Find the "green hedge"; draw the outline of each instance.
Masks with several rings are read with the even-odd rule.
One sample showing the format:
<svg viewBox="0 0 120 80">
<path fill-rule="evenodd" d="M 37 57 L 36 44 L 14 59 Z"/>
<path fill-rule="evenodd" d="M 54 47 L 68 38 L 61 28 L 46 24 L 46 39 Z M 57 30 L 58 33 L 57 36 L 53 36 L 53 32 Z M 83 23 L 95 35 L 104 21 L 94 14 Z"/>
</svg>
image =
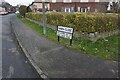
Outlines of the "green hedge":
<svg viewBox="0 0 120 80">
<path fill-rule="evenodd" d="M 60 25 L 65 26 L 72 27 L 77 31 L 86 32 L 90 33 L 91 32 L 104 32 L 108 31 L 106 32 L 112 31 L 118 29 L 118 14 L 114 14 L 98 13 L 46 13 L 47 21 L 47 23 L 55 26 Z M 42 13 L 27 13 L 26 16 L 28 18 L 38 21 L 42 22 Z"/>
</svg>

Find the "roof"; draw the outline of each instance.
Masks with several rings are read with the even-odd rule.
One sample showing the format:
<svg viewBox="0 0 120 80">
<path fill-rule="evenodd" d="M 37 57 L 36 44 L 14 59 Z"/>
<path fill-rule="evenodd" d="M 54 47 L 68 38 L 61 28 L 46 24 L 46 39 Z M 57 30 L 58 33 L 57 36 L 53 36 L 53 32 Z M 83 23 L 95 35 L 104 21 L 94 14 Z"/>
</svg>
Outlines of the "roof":
<svg viewBox="0 0 120 80">
<path fill-rule="evenodd" d="M 43 3 L 41 2 L 36 2 L 38 1 L 34 2 L 36 1 L 32 2 L 29 6 L 31 6 L 35 3 Z M 48 3 L 50 2 L 46 2 L 44 3 Z"/>
</svg>

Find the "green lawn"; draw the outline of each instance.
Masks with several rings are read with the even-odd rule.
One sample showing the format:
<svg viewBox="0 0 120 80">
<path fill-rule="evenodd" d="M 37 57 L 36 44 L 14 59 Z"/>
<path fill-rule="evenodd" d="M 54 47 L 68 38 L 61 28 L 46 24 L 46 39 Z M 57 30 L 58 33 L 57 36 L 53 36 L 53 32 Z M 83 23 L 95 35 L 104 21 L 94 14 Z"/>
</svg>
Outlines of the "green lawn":
<svg viewBox="0 0 120 80">
<path fill-rule="evenodd" d="M 92 41 L 85 39 L 78 37 L 80 38 L 73 38 L 73 42 L 72 46 L 69 46 L 69 41 L 68 39 L 60 38 L 60 44 L 70 48 L 75 49 L 89 55 L 93 55 L 101 58 L 109 60 L 113 60 L 117 61 L 119 56 L 120 59 L 120 54 L 118 55 L 119 50 L 118 47 L 119 42 L 118 42 L 120 38 L 120 35 L 114 35 L 109 37 L 108 37 L 104 39 L 100 39 L 93 43 Z M 41 35 L 50 39 L 51 40 L 55 41 L 57 44 L 57 38 L 56 31 L 55 31 L 51 29 L 47 28 L 47 34 L 45 35 L 43 35 L 43 30 L 42 26 L 28 20 L 24 18 L 23 18 L 20 20 L 24 23 L 28 25 L 27 26 L 31 28 L 40 35 Z"/>
</svg>

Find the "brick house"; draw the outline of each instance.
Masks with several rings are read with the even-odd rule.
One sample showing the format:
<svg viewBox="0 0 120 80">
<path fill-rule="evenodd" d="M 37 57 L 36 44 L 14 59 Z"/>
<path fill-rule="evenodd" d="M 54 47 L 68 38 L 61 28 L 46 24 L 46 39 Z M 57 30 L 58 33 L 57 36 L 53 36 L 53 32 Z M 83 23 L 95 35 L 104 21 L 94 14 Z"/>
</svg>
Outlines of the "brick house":
<svg viewBox="0 0 120 80">
<path fill-rule="evenodd" d="M 99 3 L 98 1 L 97 3 L 98 0 L 46 0 L 46 9 L 50 11 L 63 12 L 106 12 L 107 10 L 107 8 L 108 2 L 102 2 L 99 0 Z M 42 0 L 36 0 L 32 3 L 32 7 L 34 2 L 34 6 L 36 6 L 36 8 L 33 8 L 38 10 L 42 9 Z M 37 6 L 40 5 L 41 5 L 41 7 Z"/>
<path fill-rule="evenodd" d="M 58 12 L 106 12 L 107 10 L 107 6 L 108 2 L 94 2 L 97 0 L 75 0 L 77 1 L 73 0 L 60 0 L 62 1 L 58 0 L 54 0 L 54 2 L 50 2 L 50 10 L 53 11 L 51 10 L 56 10 Z"/>
</svg>

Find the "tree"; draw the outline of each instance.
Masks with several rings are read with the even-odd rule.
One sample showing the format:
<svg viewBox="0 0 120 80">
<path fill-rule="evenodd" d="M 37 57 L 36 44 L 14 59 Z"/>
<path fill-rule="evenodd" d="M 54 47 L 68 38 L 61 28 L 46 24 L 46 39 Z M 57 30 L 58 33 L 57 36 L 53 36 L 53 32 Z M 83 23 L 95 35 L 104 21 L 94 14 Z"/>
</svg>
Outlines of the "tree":
<svg viewBox="0 0 120 80">
<path fill-rule="evenodd" d="M 21 5 L 19 8 L 19 11 L 22 16 L 25 17 L 25 15 L 27 11 L 27 7 L 25 5 Z"/>
<path fill-rule="evenodd" d="M 29 5 L 27 8 L 27 12 L 32 12 L 31 8 L 30 7 Z"/>
<path fill-rule="evenodd" d="M 113 12 L 115 12 L 120 13 L 120 1 L 116 2 L 113 2 L 113 4 L 112 8 Z"/>
<path fill-rule="evenodd" d="M 119 14 L 120 12 L 120 0 L 117 2 L 117 8 Z"/>
</svg>

